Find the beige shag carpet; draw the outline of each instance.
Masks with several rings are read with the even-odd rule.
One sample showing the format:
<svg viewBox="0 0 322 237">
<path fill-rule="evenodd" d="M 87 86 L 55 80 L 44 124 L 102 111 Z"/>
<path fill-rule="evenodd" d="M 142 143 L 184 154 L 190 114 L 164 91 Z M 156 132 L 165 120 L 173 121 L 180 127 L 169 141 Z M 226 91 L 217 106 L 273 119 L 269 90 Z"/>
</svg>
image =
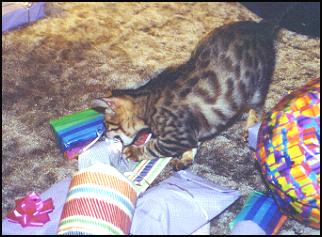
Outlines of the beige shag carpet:
<svg viewBox="0 0 322 237">
<path fill-rule="evenodd" d="M 2 212 L 3 218 L 8 210 L 14 207 L 14 200 L 32 190 L 41 193 L 58 181 L 73 174 L 77 169 L 77 163 L 65 160 L 57 147 L 56 142 L 49 125 L 49 120 L 87 108 L 91 99 L 104 95 L 104 91 L 111 88 L 135 87 L 145 82 L 169 65 L 182 63 L 187 59 L 199 40 L 213 29 L 231 22 L 245 20 L 260 21 L 258 17 L 238 3 L 47 3 L 46 9 L 47 17 L 35 23 L 2 35 Z M 264 187 L 252 160 L 250 150 L 241 138 L 243 119 L 215 138 L 203 144 L 191 169 L 196 173 L 211 180 L 220 185 L 240 190 L 243 196 L 219 216 L 211 221 L 211 234 L 230 234 L 228 224 L 240 210 L 249 192 L 255 189 L 261 191 Z M 283 29 L 276 42 L 277 54 L 276 68 L 265 106 L 266 111 L 272 108 L 282 96 L 313 78 L 320 76 L 320 40 L 297 34 Z M 281 234 L 313 234 L 318 232 L 289 219 L 282 229 Z M 167 167 L 155 183 L 171 175 L 171 168 Z"/>
</svg>

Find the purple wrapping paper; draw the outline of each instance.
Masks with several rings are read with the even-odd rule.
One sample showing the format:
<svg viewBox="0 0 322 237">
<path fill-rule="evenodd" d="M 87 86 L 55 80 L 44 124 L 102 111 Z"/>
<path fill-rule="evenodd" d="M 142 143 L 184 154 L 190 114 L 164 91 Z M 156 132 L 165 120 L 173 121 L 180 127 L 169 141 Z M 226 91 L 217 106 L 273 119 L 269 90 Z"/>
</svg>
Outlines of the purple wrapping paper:
<svg viewBox="0 0 322 237">
<path fill-rule="evenodd" d="M 205 228 L 205 232 L 209 232 L 209 225 L 205 226 L 211 219 L 219 214 L 230 205 L 239 198 L 239 192 L 222 188 L 210 182 L 187 171 L 180 171 L 144 193 L 139 197 L 137 206 L 135 210 L 131 230 L 131 234 L 190 234 L 200 228 Z M 2 234 L 7 235 L 56 235 L 59 222 L 68 191 L 71 178 L 69 177 L 57 183 L 40 195 L 42 199 L 52 198 L 54 203 L 54 211 L 49 214 L 51 220 L 42 227 L 29 227 L 23 228 L 19 225 L 5 220 L 2 221 Z M 158 209 L 163 206 L 167 208 Z"/>
<path fill-rule="evenodd" d="M 256 123 L 256 124 L 248 129 L 248 146 L 252 148 L 254 150 L 256 150 L 257 143 L 257 139 L 258 133 L 261 123 Z"/>
<path fill-rule="evenodd" d="M 192 233 L 207 223 L 216 216 L 218 215 L 239 198 L 241 192 L 220 187 L 211 182 L 192 173 L 186 170 L 183 170 L 176 173 L 167 179 L 161 182 L 157 185 L 147 190 L 138 198 L 134 214 L 130 233 L 136 235 L 186 235 Z"/>
<path fill-rule="evenodd" d="M 30 7 L 23 6 L 23 4 L 21 3 L 11 3 L 13 4 L 17 4 L 16 7 L 13 5 L 2 7 L 3 14 L 2 17 L 2 32 L 5 32 L 13 29 L 19 26 L 21 26 L 25 24 L 33 22 L 45 16 L 44 8 L 46 3 L 42 2 L 38 2 L 36 3 L 32 3 Z M 9 8 L 13 9 L 11 10 L 5 10 Z"/>
<path fill-rule="evenodd" d="M 263 229 L 257 224 L 254 222 L 250 220 L 242 220 L 244 221 L 239 221 L 233 229 L 230 235 L 267 235 Z"/>
</svg>

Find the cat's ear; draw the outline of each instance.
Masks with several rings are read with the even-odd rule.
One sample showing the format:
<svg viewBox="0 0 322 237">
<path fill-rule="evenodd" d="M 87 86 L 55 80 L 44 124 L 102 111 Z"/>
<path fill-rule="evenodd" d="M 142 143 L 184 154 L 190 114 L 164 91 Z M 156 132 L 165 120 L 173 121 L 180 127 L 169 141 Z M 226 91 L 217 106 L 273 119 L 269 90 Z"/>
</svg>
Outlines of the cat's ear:
<svg viewBox="0 0 322 237">
<path fill-rule="evenodd" d="M 97 111 L 106 114 L 110 114 L 108 115 L 113 116 L 115 115 L 116 107 L 116 99 L 114 98 L 112 98 L 112 91 L 110 90 L 108 90 L 103 98 L 96 99 L 92 101 L 92 107 L 97 110 Z"/>
<path fill-rule="evenodd" d="M 110 90 L 109 89 L 106 93 L 105 97 L 107 98 L 112 97 L 112 91 Z"/>
<path fill-rule="evenodd" d="M 99 112 L 113 116 L 115 115 L 116 111 L 118 105 L 117 104 L 118 99 L 114 97 L 109 97 L 111 98 L 104 98 L 94 99 L 91 104 L 91 107 Z"/>
</svg>

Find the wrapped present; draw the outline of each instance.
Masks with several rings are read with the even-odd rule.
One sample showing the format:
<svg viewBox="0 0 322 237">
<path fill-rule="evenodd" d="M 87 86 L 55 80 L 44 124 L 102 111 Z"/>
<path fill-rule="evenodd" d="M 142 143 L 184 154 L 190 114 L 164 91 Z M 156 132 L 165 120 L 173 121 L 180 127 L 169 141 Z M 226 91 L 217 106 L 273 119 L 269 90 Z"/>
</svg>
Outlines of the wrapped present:
<svg viewBox="0 0 322 237">
<path fill-rule="evenodd" d="M 106 130 L 104 123 L 104 115 L 100 113 L 93 109 L 86 109 L 86 110 L 68 115 L 61 118 L 49 121 L 57 140 L 60 148 L 64 153 L 65 157 L 70 158 L 74 158 L 82 152 L 82 149 L 88 145 L 104 133 Z"/>
<path fill-rule="evenodd" d="M 45 13 L 44 9 L 45 7 L 45 3 L 43 2 L 33 2 L 35 3 L 29 2 L 3 2 L 2 5 L 2 32 L 5 32 L 18 27 L 35 21 L 44 17 Z"/>
<path fill-rule="evenodd" d="M 254 191 L 248 197 L 242 209 L 236 217 L 230 224 L 231 229 L 233 234 L 242 234 L 246 235 L 261 234 L 273 235 L 277 234 L 280 229 L 284 223 L 288 219 L 279 209 L 273 198 L 260 192 Z"/>
<path fill-rule="evenodd" d="M 112 166 L 104 164 L 95 164 L 90 167 L 77 172 L 73 177 L 71 182 L 64 207 L 62 213 L 58 230 L 58 234 L 95 234 L 100 235 L 129 234 L 131 224 L 137 197 L 137 194 L 133 184 Z"/>
<path fill-rule="evenodd" d="M 311 227 L 320 228 L 320 78 L 311 81 L 301 88 L 286 96 L 268 113 L 263 121 L 259 130 L 256 153 L 256 157 L 264 177 L 269 187 L 274 194 L 274 198 L 281 209 L 285 214 Z"/>
</svg>

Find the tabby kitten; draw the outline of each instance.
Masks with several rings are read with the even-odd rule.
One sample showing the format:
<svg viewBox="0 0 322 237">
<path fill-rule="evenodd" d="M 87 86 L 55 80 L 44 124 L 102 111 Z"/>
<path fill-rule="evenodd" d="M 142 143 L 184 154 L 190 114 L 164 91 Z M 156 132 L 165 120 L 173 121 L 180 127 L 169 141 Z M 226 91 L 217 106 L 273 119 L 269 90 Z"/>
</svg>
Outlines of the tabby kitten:
<svg viewBox="0 0 322 237">
<path fill-rule="evenodd" d="M 108 94 L 106 98 L 101 98 L 94 101 L 93 107 L 104 109 L 106 122 L 108 126 L 108 135 L 121 137 L 125 146 L 124 153 L 127 158 L 135 160 L 150 159 L 157 157 L 182 156 L 181 160 L 176 163 L 177 169 L 182 169 L 192 163 L 192 149 L 198 147 L 198 143 L 212 137 L 233 122 L 236 117 L 246 110 L 262 108 L 264 102 L 275 65 L 275 52 L 273 44 L 277 28 L 270 24 L 263 22 L 257 23 L 248 21 L 229 24 L 216 29 L 208 34 L 198 45 L 187 62 L 181 65 L 169 67 L 145 85 L 136 89 L 114 90 Z M 153 135 L 152 139 L 143 146 L 131 146 L 138 132 L 143 129 L 150 129 Z"/>
</svg>

